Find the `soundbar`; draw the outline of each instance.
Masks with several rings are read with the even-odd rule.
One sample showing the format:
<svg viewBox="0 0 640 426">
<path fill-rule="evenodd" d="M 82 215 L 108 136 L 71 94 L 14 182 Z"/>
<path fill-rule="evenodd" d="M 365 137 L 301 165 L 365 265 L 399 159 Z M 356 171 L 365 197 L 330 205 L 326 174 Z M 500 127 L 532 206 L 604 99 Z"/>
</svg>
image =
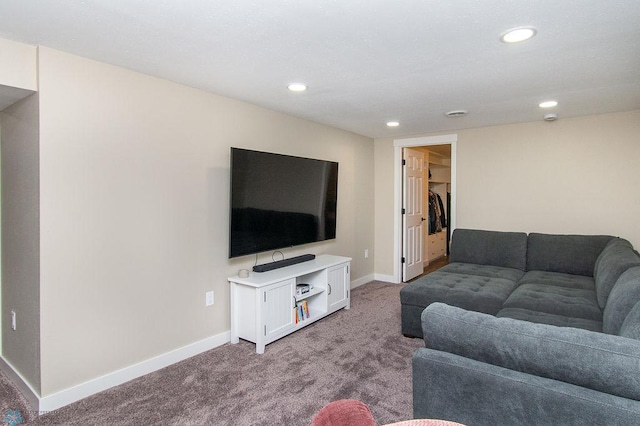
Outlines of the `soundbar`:
<svg viewBox="0 0 640 426">
<path fill-rule="evenodd" d="M 295 257 L 291 258 L 264 264 L 256 265 L 252 268 L 254 272 L 264 272 L 288 266 L 312 260 L 316 257 L 314 254 L 305 254 Z"/>
</svg>

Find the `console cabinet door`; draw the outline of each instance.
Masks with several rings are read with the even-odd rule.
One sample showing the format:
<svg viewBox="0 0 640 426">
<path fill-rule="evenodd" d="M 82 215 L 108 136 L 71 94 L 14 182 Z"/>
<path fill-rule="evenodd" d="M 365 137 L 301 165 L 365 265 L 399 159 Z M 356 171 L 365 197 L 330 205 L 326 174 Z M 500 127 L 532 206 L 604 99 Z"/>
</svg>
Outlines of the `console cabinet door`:
<svg viewBox="0 0 640 426">
<path fill-rule="evenodd" d="M 349 264 L 343 264 L 330 268 L 328 271 L 327 296 L 328 300 L 328 311 L 331 312 L 345 307 L 349 308 L 349 292 L 350 288 L 349 271 Z"/>
<path fill-rule="evenodd" d="M 262 330 L 259 330 L 263 333 L 265 344 L 282 336 L 295 328 L 294 313 L 295 293 L 296 279 L 291 279 L 270 285 L 262 290 Z"/>
</svg>

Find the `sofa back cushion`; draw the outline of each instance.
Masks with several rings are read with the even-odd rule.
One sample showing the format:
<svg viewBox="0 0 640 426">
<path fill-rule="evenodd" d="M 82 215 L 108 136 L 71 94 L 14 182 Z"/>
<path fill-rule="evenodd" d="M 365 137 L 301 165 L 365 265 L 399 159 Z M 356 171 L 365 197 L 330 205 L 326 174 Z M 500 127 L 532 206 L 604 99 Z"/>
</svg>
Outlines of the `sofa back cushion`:
<svg viewBox="0 0 640 426">
<path fill-rule="evenodd" d="M 483 230 L 461 229 L 457 229 L 453 232 L 451 244 L 450 262 L 458 262 L 497 266 L 518 269 L 524 271 L 526 265 L 527 233 L 490 231 Z"/>
<path fill-rule="evenodd" d="M 597 259 L 594 268 L 594 276 L 596 288 L 598 304 L 603 310 L 606 305 L 607 300 L 613 287 L 623 272 L 634 266 L 640 266 L 640 256 L 634 251 L 630 242 L 624 239 L 618 238 L 613 238 L 605 247 Z"/>
<path fill-rule="evenodd" d="M 530 233 L 527 240 L 527 271 L 535 270 L 564 273 L 587 276 L 593 276 L 594 269 L 596 260 L 605 247 L 613 237 L 609 236 L 583 235 L 559 235 Z"/>
<path fill-rule="evenodd" d="M 603 332 L 611 334 L 619 334 L 621 330 L 622 325 L 634 306 L 640 299 L 640 265 L 629 269 L 623 273 L 617 281 L 610 293 L 603 314 Z"/>
<path fill-rule="evenodd" d="M 640 300 L 634 306 L 629 313 L 625 319 L 619 333 L 620 336 L 635 339 L 640 341 Z"/>
<path fill-rule="evenodd" d="M 433 303 L 424 310 L 421 317 L 426 347 L 525 373 L 561 381 L 594 390 L 640 401 L 640 383 L 637 372 L 640 361 L 640 342 L 601 333 L 567 327 L 559 327 L 505 318 L 498 318 L 485 314 L 465 310 L 440 303 Z"/>
</svg>

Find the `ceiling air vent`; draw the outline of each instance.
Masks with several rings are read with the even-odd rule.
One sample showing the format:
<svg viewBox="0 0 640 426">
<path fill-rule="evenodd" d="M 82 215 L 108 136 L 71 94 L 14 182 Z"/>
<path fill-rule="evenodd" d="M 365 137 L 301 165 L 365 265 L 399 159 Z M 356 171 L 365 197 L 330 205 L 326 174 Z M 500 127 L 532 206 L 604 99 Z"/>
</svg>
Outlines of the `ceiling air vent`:
<svg viewBox="0 0 640 426">
<path fill-rule="evenodd" d="M 447 112 L 444 114 L 448 117 L 453 118 L 466 116 L 468 113 L 468 111 L 466 110 L 453 110 L 448 112 Z"/>
</svg>

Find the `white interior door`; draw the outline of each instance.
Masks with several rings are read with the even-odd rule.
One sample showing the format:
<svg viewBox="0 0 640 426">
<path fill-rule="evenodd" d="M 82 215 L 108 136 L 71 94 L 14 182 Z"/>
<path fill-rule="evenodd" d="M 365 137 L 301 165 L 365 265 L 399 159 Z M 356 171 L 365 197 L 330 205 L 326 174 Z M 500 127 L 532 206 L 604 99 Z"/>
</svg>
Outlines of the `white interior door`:
<svg viewBox="0 0 640 426">
<path fill-rule="evenodd" d="M 403 148 L 403 212 L 402 216 L 403 222 L 403 274 L 402 281 L 407 281 L 423 273 L 424 247 L 423 239 L 424 231 L 423 227 L 425 219 L 423 204 L 423 179 L 424 157 L 423 153 L 415 149 Z"/>
</svg>

